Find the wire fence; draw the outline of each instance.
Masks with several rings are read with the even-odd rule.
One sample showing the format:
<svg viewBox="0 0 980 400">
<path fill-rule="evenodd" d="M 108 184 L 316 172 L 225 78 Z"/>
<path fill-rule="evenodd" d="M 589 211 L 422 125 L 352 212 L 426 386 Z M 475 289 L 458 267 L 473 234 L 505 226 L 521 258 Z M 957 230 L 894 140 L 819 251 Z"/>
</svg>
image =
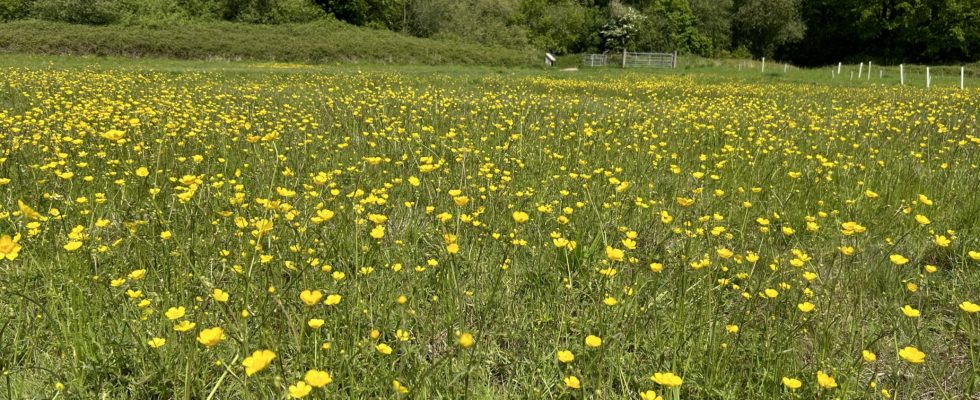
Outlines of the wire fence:
<svg viewBox="0 0 980 400">
<path fill-rule="evenodd" d="M 832 66 L 820 68 L 800 68 L 787 63 L 771 62 L 763 60 L 739 60 L 737 67 L 739 71 L 758 71 L 765 74 L 775 75 L 784 74 L 788 76 L 796 75 L 804 76 L 796 71 L 809 75 L 822 71 L 826 71 L 831 79 L 837 81 L 845 81 L 855 84 L 867 83 L 874 84 L 893 84 L 901 86 L 913 86 L 930 88 L 934 86 L 966 88 L 977 87 L 976 81 L 980 76 L 980 65 L 942 66 L 908 65 L 903 64 L 895 65 L 877 65 L 872 62 L 853 64 L 846 64 L 842 62 Z"/>
<path fill-rule="evenodd" d="M 582 58 L 582 65 L 590 67 L 603 67 L 607 66 L 607 54 L 585 54 Z"/>
<path fill-rule="evenodd" d="M 605 53 L 601 54 L 585 54 L 582 58 L 582 64 L 587 67 L 603 67 L 610 66 L 610 62 L 625 68 L 676 68 L 677 64 L 677 53 L 630 52 L 623 51 L 622 55 Z"/>
<path fill-rule="evenodd" d="M 937 87 L 967 89 L 980 87 L 980 64 L 974 64 L 958 66 L 894 65 L 878 65 L 872 62 L 853 64 L 839 63 L 835 65 L 818 68 L 802 68 L 789 63 L 763 59 L 759 60 L 747 59 L 708 59 L 696 57 L 683 57 L 683 69 L 710 68 L 728 70 L 736 69 L 742 73 L 760 73 L 771 76 L 783 76 L 802 80 L 825 81 L 829 78 L 835 81 L 856 84 L 864 83 L 932 88 Z M 583 54 L 581 59 L 583 67 L 659 68 L 678 68 L 679 58 L 676 53 L 625 52 L 619 53 Z"/>
</svg>

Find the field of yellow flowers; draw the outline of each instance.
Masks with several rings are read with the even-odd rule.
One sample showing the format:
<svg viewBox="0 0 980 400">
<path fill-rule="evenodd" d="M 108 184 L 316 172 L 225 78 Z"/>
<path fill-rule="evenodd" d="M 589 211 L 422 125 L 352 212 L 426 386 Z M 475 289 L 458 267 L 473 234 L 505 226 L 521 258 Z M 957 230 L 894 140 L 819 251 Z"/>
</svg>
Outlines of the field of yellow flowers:
<svg viewBox="0 0 980 400">
<path fill-rule="evenodd" d="M 1 67 L 0 74 L 0 398 L 206 399 L 257 398 L 540 398 L 655 399 L 976 398 L 980 390 L 980 90 L 791 83 L 707 74 L 594 72 L 577 75 L 537 72 L 255 67 L 233 72 L 54 65 Z"/>
</svg>

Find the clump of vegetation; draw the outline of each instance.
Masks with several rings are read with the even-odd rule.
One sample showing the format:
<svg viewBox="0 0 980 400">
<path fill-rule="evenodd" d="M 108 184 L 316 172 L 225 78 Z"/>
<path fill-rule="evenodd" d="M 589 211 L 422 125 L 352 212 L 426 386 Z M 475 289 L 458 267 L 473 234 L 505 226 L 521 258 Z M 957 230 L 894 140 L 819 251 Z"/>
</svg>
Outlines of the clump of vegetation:
<svg viewBox="0 0 980 400">
<path fill-rule="evenodd" d="M 127 26 L 117 25 L 96 26 L 38 21 L 18 21 L 0 24 L 0 50 L 7 52 L 117 56 L 139 56 L 187 59 L 232 59 L 286 61 L 313 63 L 355 62 L 413 64 L 472 64 L 502 66 L 529 65 L 537 56 L 526 51 L 444 40 L 421 39 L 384 31 L 351 26 L 337 21 L 324 20 L 312 23 L 269 25 L 217 22 Z"/>
<path fill-rule="evenodd" d="M 924 0 L 912 2 L 849 0 L 387 0 L 0 0 L 0 20 L 34 19 L 92 25 L 172 25 L 189 21 L 204 22 L 222 21 L 255 24 L 301 23 L 332 18 L 355 25 L 386 30 L 410 36 L 519 49 L 534 48 L 559 54 L 629 50 L 677 52 L 705 57 L 768 57 L 810 66 L 873 60 L 876 64 L 973 62 L 980 59 L 980 17 L 973 0 Z M 626 26 L 629 19 L 628 38 L 618 31 Z"/>
</svg>

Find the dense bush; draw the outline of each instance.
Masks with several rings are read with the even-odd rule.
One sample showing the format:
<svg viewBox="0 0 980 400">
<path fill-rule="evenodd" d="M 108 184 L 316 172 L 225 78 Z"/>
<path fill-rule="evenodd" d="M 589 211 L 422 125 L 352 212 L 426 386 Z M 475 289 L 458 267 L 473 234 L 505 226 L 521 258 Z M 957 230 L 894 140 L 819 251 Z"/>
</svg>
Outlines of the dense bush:
<svg viewBox="0 0 980 400">
<path fill-rule="evenodd" d="M 918 62 L 922 63 L 975 61 L 980 59 L 980 11 L 975 0 L 921 0 L 896 2 L 892 0 L 0 0 L 0 22 L 28 18 L 88 25 L 118 24 L 163 27 L 193 21 L 225 21 L 258 24 L 291 24 L 333 18 L 358 26 L 377 28 L 418 37 L 521 49 L 531 47 L 559 54 L 627 49 L 642 51 L 671 51 L 709 57 L 744 55 L 790 60 L 803 65 L 873 60 L 877 63 Z M 640 16 L 629 30 L 620 30 L 624 12 Z"/>
<path fill-rule="evenodd" d="M 473 64 L 506 66 L 525 65 L 536 59 L 536 55 L 516 50 L 456 42 L 416 38 L 386 31 L 355 27 L 333 20 L 326 20 L 303 24 L 264 25 L 223 22 L 200 22 L 154 26 L 144 25 L 124 25 L 91 26 L 31 20 L 18 21 L 0 24 L 0 52 L 35 52 L 51 54 L 85 54 L 105 56 L 142 56 L 187 59 L 242 59 L 326 63 L 342 61 L 355 62 L 415 64 Z"/>
<path fill-rule="evenodd" d="M 20 18 L 26 15 L 26 8 L 23 0 L 0 0 L 0 21 L 7 21 Z"/>
<path fill-rule="evenodd" d="M 120 19 L 122 4 L 111 0 L 34 0 L 31 4 L 31 13 L 38 18 L 47 20 L 81 24 L 103 25 L 115 22 Z"/>
</svg>

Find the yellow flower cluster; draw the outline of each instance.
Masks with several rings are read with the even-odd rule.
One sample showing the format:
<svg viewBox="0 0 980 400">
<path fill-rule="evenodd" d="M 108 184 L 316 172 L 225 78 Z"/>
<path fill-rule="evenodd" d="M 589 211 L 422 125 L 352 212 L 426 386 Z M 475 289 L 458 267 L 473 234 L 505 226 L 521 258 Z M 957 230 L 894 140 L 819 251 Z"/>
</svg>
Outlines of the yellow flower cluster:
<svg viewBox="0 0 980 400">
<path fill-rule="evenodd" d="M 980 346 L 980 241 L 975 191 L 980 185 L 979 91 L 813 85 L 701 75 L 598 74 L 573 77 L 523 73 L 311 69 L 300 71 L 154 71 L 69 67 L 1 68 L 5 84 L 0 97 L 0 332 L 11 333 L 17 352 L 0 354 L 0 364 L 56 372 L 70 398 L 112 397 L 145 387 L 130 397 L 296 398 L 483 397 L 556 398 L 568 395 L 603 398 L 777 398 L 791 392 L 807 397 L 867 398 L 901 392 L 909 398 L 965 394 L 980 358 L 961 357 Z M 15 386 L 51 378 L 14 376 Z M 936 385 L 918 376 L 949 376 Z"/>
</svg>

